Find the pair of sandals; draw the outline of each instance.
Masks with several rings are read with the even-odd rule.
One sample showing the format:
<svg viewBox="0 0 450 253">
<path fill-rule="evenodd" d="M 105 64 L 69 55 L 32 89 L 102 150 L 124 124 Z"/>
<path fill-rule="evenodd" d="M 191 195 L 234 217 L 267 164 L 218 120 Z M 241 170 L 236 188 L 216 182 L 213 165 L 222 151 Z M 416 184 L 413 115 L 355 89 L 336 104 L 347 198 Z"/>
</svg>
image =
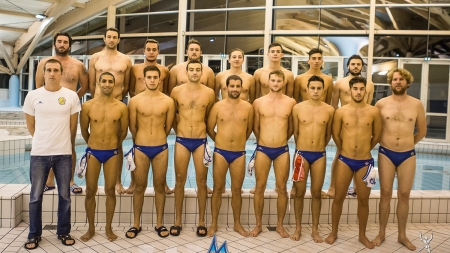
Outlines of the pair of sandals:
<svg viewBox="0 0 450 253">
<path fill-rule="evenodd" d="M 81 194 L 82 192 L 82 188 L 76 184 L 74 184 L 70 186 L 70 191 L 74 194 Z M 44 188 L 44 192 L 56 189 L 56 187 L 55 186 L 51 186 L 45 185 Z"/>
<path fill-rule="evenodd" d="M 125 236 L 130 239 L 132 239 L 136 237 L 142 230 L 142 227 L 139 228 L 139 229 L 135 227 L 131 227 L 125 234 Z M 169 233 L 165 234 L 162 233 L 167 232 L 169 232 L 165 226 L 160 226 L 158 229 L 155 225 L 155 230 L 160 237 L 163 238 L 168 237 L 169 235 Z M 131 235 L 128 234 L 131 233 Z"/>
<path fill-rule="evenodd" d="M 170 229 L 170 235 L 175 236 L 179 236 L 182 229 L 182 227 L 180 226 L 171 226 Z M 198 226 L 196 232 L 197 236 L 204 237 L 207 235 L 207 228 L 204 226 Z M 177 232 L 171 232 L 175 230 Z M 204 233 L 201 233 L 202 232 Z"/>
<path fill-rule="evenodd" d="M 24 243 L 24 248 L 28 250 L 36 249 L 39 245 L 39 243 L 42 239 L 42 237 L 41 236 L 37 236 L 35 237 L 29 238 L 25 244 Z M 71 237 L 70 233 L 65 235 L 58 235 L 58 239 L 61 240 L 63 245 L 67 246 L 71 246 L 75 244 L 75 239 Z M 31 246 L 29 245 L 32 244 Z"/>
</svg>

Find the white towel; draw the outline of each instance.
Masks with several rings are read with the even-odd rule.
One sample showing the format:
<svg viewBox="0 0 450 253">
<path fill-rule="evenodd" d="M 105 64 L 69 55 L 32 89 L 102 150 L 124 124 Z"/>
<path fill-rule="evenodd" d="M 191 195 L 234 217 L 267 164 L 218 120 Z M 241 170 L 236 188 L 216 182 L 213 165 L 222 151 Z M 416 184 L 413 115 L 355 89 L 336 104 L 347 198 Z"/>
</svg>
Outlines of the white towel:
<svg viewBox="0 0 450 253">
<path fill-rule="evenodd" d="M 365 183 L 367 187 L 372 188 L 376 185 L 376 173 L 374 169 L 372 164 L 369 164 L 367 171 L 365 175 L 362 179 Z"/>
<path fill-rule="evenodd" d="M 249 176 L 252 176 L 255 168 L 255 160 L 256 150 L 255 150 L 251 158 L 250 159 L 250 160 L 247 167 L 247 172 Z"/>
<path fill-rule="evenodd" d="M 203 161 L 205 167 L 209 167 L 209 165 L 210 165 L 212 161 L 211 150 L 209 146 L 207 141 L 206 141 L 205 145 Z"/>
<path fill-rule="evenodd" d="M 87 153 L 80 158 L 77 164 L 78 164 L 77 170 L 76 173 L 79 178 L 83 178 L 85 176 L 87 167 Z"/>
<path fill-rule="evenodd" d="M 134 160 L 134 147 L 132 147 L 124 156 L 126 160 L 126 167 L 128 171 L 134 171 L 136 167 Z"/>
</svg>

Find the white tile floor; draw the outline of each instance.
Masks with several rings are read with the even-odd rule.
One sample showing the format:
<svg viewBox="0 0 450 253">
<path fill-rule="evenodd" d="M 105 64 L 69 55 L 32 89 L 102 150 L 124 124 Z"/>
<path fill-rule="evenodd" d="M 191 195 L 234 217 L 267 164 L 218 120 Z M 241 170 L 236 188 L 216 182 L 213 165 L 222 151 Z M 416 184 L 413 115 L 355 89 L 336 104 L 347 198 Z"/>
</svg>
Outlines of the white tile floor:
<svg viewBox="0 0 450 253">
<path fill-rule="evenodd" d="M 77 223 L 72 226 L 72 234 L 77 240 L 74 246 L 67 247 L 62 245 L 55 235 L 55 231 L 44 230 L 40 247 L 31 252 L 65 252 L 69 253 L 76 252 L 96 252 L 207 252 L 212 238 L 200 238 L 195 235 L 194 227 L 184 227 L 179 237 L 170 236 L 163 239 L 159 238 L 152 227 L 143 227 L 143 231 L 134 239 L 125 238 L 124 233 L 129 227 L 115 225 L 113 229 L 120 239 L 110 243 L 105 237 L 103 224 L 99 224 L 97 233 L 92 240 L 84 243 L 78 239 L 87 229 L 86 224 Z M 325 243 L 314 243 L 310 237 L 310 225 L 303 225 L 303 235 L 299 241 L 280 238 L 276 232 L 269 232 L 266 228 L 257 238 L 245 238 L 232 231 L 232 228 L 219 228 L 217 239 L 219 247 L 226 239 L 229 252 L 342 252 L 369 252 L 357 239 L 358 224 L 343 224 L 339 233 L 339 237 L 333 246 Z M 432 232 L 434 237 L 430 244 L 433 252 L 450 252 L 450 223 L 415 223 L 408 225 L 408 236 L 419 249 L 425 245 L 418 238 L 420 232 L 429 237 Z M 14 229 L 0 228 L 0 252 L 27 252 L 22 248 L 28 233 L 28 227 L 27 223 L 22 223 Z M 386 241 L 381 246 L 369 251 L 372 252 L 411 252 L 396 241 L 397 237 L 396 224 L 388 224 Z M 373 239 L 378 232 L 378 224 L 369 224 L 367 231 L 368 239 Z M 322 225 L 320 231 L 322 236 L 326 236 L 331 229 L 331 225 Z M 288 232 L 292 233 L 294 228 L 287 227 Z"/>
</svg>

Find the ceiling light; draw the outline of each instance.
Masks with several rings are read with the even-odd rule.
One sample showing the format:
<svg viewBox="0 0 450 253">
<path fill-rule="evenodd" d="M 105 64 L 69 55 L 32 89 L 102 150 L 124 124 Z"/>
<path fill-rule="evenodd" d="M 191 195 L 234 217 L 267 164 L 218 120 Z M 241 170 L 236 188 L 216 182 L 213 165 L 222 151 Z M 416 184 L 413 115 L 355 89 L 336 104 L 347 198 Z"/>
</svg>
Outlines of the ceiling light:
<svg viewBox="0 0 450 253">
<path fill-rule="evenodd" d="M 379 74 L 378 75 L 382 76 L 387 74 L 389 72 L 387 71 L 381 71 L 377 73 Z"/>
<path fill-rule="evenodd" d="M 213 42 L 215 41 L 215 38 L 212 38 L 208 41 Z"/>
<path fill-rule="evenodd" d="M 47 18 L 47 15 L 43 14 L 37 14 L 35 17 L 40 20 L 45 19 L 43 18 Z"/>
</svg>

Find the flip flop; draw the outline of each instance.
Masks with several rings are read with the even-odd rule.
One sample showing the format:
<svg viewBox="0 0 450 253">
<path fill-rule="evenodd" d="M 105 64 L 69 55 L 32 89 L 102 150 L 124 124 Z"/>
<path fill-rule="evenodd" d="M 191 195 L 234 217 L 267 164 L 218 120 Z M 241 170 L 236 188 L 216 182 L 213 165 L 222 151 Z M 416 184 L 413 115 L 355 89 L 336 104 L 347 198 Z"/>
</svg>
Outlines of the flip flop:
<svg viewBox="0 0 450 253">
<path fill-rule="evenodd" d="M 201 237 L 205 237 L 207 234 L 207 228 L 204 226 L 199 226 L 198 225 L 196 234 Z M 205 231 L 205 232 L 204 234 L 200 233 L 200 231 Z"/>
<path fill-rule="evenodd" d="M 165 234 L 167 235 L 162 235 L 162 232 L 169 232 L 165 226 L 160 226 L 158 229 L 155 225 L 155 231 L 157 232 L 158 236 L 162 237 L 163 238 L 168 237 L 170 233 Z"/>
<path fill-rule="evenodd" d="M 170 235 L 175 236 L 179 236 L 180 234 L 180 230 L 181 232 L 182 228 L 181 226 L 174 226 L 176 225 L 170 227 Z M 178 232 L 173 233 L 172 230 L 176 230 Z"/>
<path fill-rule="evenodd" d="M 72 193 L 77 194 L 81 194 L 82 192 L 82 188 L 77 185 L 78 184 L 74 184 L 70 186 L 70 189 Z"/>
<path fill-rule="evenodd" d="M 39 246 L 39 242 L 40 242 L 42 238 L 39 235 L 38 237 L 34 237 L 27 240 L 24 245 L 24 248 L 28 250 L 35 249 Z M 26 246 L 29 244 L 34 244 L 34 246 L 32 247 Z"/>
<path fill-rule="evenodd" d="M 61 240 L 63 245 L 67 246 L 71 246 L 75 244 L 75 239 L 71 237 L 70 233 L 65 235 L 58 235 L 58 239 Z M 66 242 L 68 241 L 70 240 L 74 241 L 70 243 Z"/>
<path fill-rule="evenodd" d="M 44 187 L 44 192 L 48 191 L 53 190 L 57 187 L 53 186 L 50 186 L 46 185 Z"/>
<path fill-rule="evenodd" d="M 134 227 L 131 227 L 125 234 L 126 237 L 130 239 L 132 239 L 136 237 L 142 230 L 142 227 L 141 227 L 138 229 Z M 132 233 L 134 234 L 133 236 L 129 236 L 128 233 Z"/>
</svg>

